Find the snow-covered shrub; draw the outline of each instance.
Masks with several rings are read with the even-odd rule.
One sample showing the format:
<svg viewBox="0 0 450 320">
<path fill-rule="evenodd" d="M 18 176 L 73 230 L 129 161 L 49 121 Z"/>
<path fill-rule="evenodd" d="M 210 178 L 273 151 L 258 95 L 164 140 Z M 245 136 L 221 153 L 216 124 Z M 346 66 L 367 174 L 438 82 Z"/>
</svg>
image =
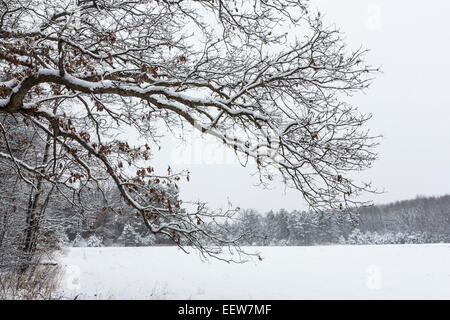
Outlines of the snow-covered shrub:
<svg viewBox="0 0 450 320">
<path fill-rule="evenodd" d="M 87 240 L 87 247 L 102 247 L 103 245 L 103 239 L 101 237 L 94 234 L 95 235 L 91 235 Z"/>
<path fill-rule="evenodd" d="M 364 234 L 358 229 L 354 229 L 348 236 L 347 241 L 346 239 L 346 244 L 367 244 L 367 236 Z"/>
<path fill-rule="evenodd" d="M 155 236 L 152 234 L 148 234 L 143 236 L 139 235 L 138 236 L 138 242 L 139 246 L 152 246 L 155 242 Z"/>
<path fill-rule="evenodd" d="M 338 244 L 344 245 L 347 244 L 347 239 L 343 236 L 341 235 L 338 240 Z"/>
<path fill-rule="evenodd" d="M 152 234 L 146 233 L 148 234 L 142 234 L 136 230 L 136 228 L 132 225 L 128 223 L 124 226 L 124 228 L 119 238 L 119 242 L 125 246 L 150 246 L 154 244 L 155 242 L 155 236 Z"/>
<path fill-rule="evenodd" d="M 400 232 L 396 233 L 389 233 L 379 234 L 376 232 L 363 232 L 358 229 L 354 229 L 348 236 L 347 238 L 342 237 L 338 240 L 340 244 L 360 245 L 374 245 L 389 244 L 414 244 L 429 243 L 434 241 L 433 237 L 426 233 L 412 232 L 404 233 Z"/>
<path fill-rule="evenodd" d="M 72 242 L 72 246 L 75 247 L 86 247 L 87 245 L 85 238 L 84 240 L 80 233 L 77 233 L 76 237 L 75 238 Z"/>
</svg>

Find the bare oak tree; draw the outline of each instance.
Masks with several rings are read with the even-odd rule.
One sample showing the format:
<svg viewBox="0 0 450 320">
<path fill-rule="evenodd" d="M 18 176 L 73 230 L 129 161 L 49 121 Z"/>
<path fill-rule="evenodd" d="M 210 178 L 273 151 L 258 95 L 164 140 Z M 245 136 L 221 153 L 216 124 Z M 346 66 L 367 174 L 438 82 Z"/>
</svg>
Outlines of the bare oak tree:
<svg viewBox="0 0 450 320">
<path fill-rule="evenodd" d="M 208 0 L 0 0 L 0 114 L 20 122 L 46 142 L 45 158 L 37 165 L 7 147 L 16 137 L 7 133 L 8 129 L 4 124 L 0 138 L 0 159 L 15 168 L 18 176 L 38 190 L 42 180 L 83 212 L 88 207 L 83 201 L 83 195 L 112 181 L 127 205 L 133 208 L 152 232 L 165 234 L 177 243 L 197 246 L 205 253 L 215 255 L 216 251 L 201 245 L 204 237 L 213 239 L 218 244 L 234 244 L 234 240 L 225 241 L 215 236 L 213 223 L 230 216 L 232 212 L 211 212 L 200 202 L 195 210 L 186 210 L 178 199 L 173 200 L 154 184 L 174 186 L 180 178 L 188 178 L 187 172 L 173 172 L 169 166 L 167 174 L 157 174 L 149 164 L 159 128 L 165 126 L 170 129 L 190 126 L 206 135 L 213 136 L 234 150 L 237 156 L 255 159 L 262 183 L 270 182 L 278 174 L 288 186 L 296 188 L 313 209 L 344 209 L 360 204 L 358 194 L 371 189 L 369 185 L 355 182 L 349 173 L 370 167 L 376 156 L 373 150 L 377 142 L 364 127 L 371 115 L 360 114 L 356 108 L 346 102 L 346 97 L 368 87 L 376 70 L 364 63 L 365 50 L 350 51 L 346 48 L 339 30 L 325 26 L 319 13 L 310 12 L 304 0 L 265 0 L 243 1 Z M 138 132 L 143 145 L 129 146 L 125 132 Z M 120 213 L 120 208 L 105 205 L 105 209 Z"/>
</svg>

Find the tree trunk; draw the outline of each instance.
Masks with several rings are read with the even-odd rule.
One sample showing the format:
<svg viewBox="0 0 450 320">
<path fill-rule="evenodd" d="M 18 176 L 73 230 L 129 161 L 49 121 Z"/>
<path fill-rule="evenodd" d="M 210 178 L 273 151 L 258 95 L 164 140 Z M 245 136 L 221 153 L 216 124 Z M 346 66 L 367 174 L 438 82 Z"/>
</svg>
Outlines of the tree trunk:
<svg viewBox="0 0 450 320">
<path fill-rule="evenodd" d="M 24 232 L 24 240 L 22 249 L 23 255 L 23 259 L 22 264 L 20 268 L 22 272 L 26 271 L 28 267 L 32 261 L 35 254 L 37 241 L 39 230 L 40 217 L 42 213 L 38 208 L 41 196 L 43 192 L 44 184 L 42 178 L 38 177 L 38 181 L 36 187 L 31 187 L 29 203 L 27 208 L 26 217 L 26 226 Z M 50 141 L 51 137 L 48 135 L 47 143 L 45 147 L 42 163 L 44 164 L 48 162 L 50 150 Z M 45 168 L 41 169 L 41 174 L 45 174 Z"/>
</svg>

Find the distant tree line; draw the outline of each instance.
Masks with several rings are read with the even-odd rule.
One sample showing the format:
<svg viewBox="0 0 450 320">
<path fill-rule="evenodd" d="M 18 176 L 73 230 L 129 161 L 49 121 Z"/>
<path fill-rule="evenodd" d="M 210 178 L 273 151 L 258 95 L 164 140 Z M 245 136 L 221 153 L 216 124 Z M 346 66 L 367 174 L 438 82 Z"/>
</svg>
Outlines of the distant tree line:
<svg viewBox="0 0 450 320">
<path fill-rule="evenodd" d="M 440 197 L 418 197 L 414 200 L 402 201 L 389 204 L 361 208 L 352 214 L 345 214 L 333 212 L 327 212 L 320 214 L 310 211 L 289 211 L 282 209 L 276 212 L 272 211 L 262 214 L 255 210 L 248 209 L 240 211 L 236 219 L 231 223 L 223 223 L 221 230 L 224 238 L 228 237 L 233 238 L 242 234 L 239 244 L 243 246 L 302 246 L 336 244 L 390 244 L 423 243 L 450 242 L 450 195 Z M 174 245 L 165 239 L 149 233 L 140 219 L 131 215 L 125 215 L 118 217 L 108 214 L 99 214 L 87 228 L 81 225 L 67 233 L 68 244 L 76 246 L 131 246 Z"/>
<path fill-rule="evenodd" d="M 335 244 L 386 244 L 419 243 L 450 242 L 450 195 L 442 197 L 418 197 L 414 200 L 402 201 L 386 205 L 378 205 L 362 208 L 351 214 L 345 214 L 333 212 L 318 214 L 312 211 L 287 211 L 283 209 L 277 212 L 271 211 L 263 215 L 254 210 L 245 210 L 240 213 L 240 217 L 232 225 L 228 226 L 230 236 L 242 232 L 248 236 L 241 240 L 241 245 L 275 246 L 282 245 L 301 246 Z"/>
</svg>

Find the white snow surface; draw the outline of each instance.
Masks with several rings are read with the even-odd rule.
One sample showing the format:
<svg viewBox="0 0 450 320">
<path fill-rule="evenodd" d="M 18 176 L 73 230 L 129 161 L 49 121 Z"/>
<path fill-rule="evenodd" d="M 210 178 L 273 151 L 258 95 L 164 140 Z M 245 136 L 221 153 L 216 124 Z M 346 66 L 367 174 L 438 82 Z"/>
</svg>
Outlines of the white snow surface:
<svg viewBox="0 0 450 320">
<path fill-rule="evenodd" d="M 337 246 L 245 248 L 250 252 L 259 251 L 264 260 L 255 259 L 242 264 L 229 264 L 216 260 L 202 261 L 196 253 L 186 254 L 176 247 L 104 248 L 67 248 L 58 259 L 64 267 L 65 272 L 61 282 L 61 292 L 66 298 L 89 299 L 450 299 L 450 244 L 430 245 Z"/>
</svg>

